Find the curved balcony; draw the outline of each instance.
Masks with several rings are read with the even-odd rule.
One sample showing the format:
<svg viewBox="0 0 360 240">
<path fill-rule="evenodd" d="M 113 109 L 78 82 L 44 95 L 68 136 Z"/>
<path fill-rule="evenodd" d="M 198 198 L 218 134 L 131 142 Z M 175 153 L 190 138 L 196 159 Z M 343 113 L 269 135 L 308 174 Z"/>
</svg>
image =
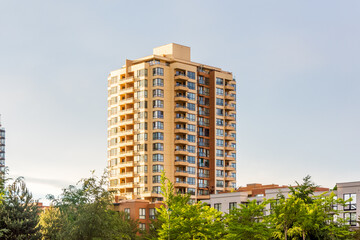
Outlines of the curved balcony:
<svg viewBox="0 0 360 240">
<path fill-rule="evenodd" d="M 188 144 L 188 140 L 185 138 L 175 138 L 175 144 L 183 144 L 184 145 Z"/>
<path fill-rule="evenodd" d="M 175 91 L 188 91 L 188 87 L 185 85 L 175 85 Z"/>
<path fill-rule="evenodd" d="M 190 163 L 185 160 L 175 160 L 175 166 L 188 166 L 189 164 Z"/>
<path fill-rule="evenodd" d="M 179 101 L 183 102 L 187 102 L 190 100 L 185 96 L 175 96 L 175 102 Z"/>
<path fill-rule="evenodd" d="M 235 107 L 229 104 L 225 106 L 225 109 L 228 110 L 235 110 Z"/>
<path fill-rule="evenodd" d="M 188 183 L 185 181 L 178 181 L 174 183 L 174 186 L 177 187 L 188 187 Z"/>
<path fill-rule="evenodd" d="M 177 112 L 181 112 L 188 113 L 189 111 L 186 107 L 180 106 L 175 106 L 175 110 L 173 111 Z"/>
<path fill-rule="evenodd" d="M 225 140 L 234 141 L 235 141 L 235 138 L 230 135 L 226 136 L 225 135 Z"/>
<path fill-rule="evenodd" d="M 226 125 L 225 128 L 227 130 L 235 130 L 235 128 L 231 125 Z"/>
<path fill-rule="evenodd" d="M 226 84 L 225 87 L 225 89 L 230 90 L 235 90 L 234 86 L 230 85 L 231 84 Z"/>
<path fill-rule="evenodd" d="M 225 116 L 225 118 L 226 120 L 235 121 L 235 117 L 230 115 L 229 115 Z"/>
<path fill-rule="evenodd" d="M 225 158 L 225 160 L 235 160 L 235 158 L 230 155 L 226 155 Z"/>
<path fill-rule="evenodd" d="M 177 133 L 184 133 L 184 134 L 188 133 L 188 130 L 185 128 L 175 128 L 174 132 Z"/>
<path fill-rule="evenodd" d="M 187 123 L 190 121 L 188 119 L 184 117 L 185 118 L 181 117 L 175 117 L 175 122 L 178 123 Z"/>
<path fill-rule="evenodd" d="M 176 170 L 175 172 L 175 176 L 180 176 L 187 177 L 189 175 L 187 171 Z"/>
<path fill-rule="evenodd" d="M 226 94 L 225 97 L 226 100 L 235 100 L 234 96 L 233 96 L 230 94 Z"/>
<path fill-rule="evenodd" d="M 186 82 L 189 78 L 185 75 L 180 74 L 176 75 L 174 77 L 175 80 L 186 80 Z"/>
<path fill-rule="evenodd" d="M 230 151 L 235 151 L 235 148 L 231 146 L 227 146 L 226 145 L 225 150 Z"/>
<path fill-rule="evenodd" d="M 186 155 L 184 156 L 188 155 L 188 152 L 184 149 L 185 150 L 179 149 L 180 150 L 176 149 L 175 150 L 175 155 Z"/>
</svg>

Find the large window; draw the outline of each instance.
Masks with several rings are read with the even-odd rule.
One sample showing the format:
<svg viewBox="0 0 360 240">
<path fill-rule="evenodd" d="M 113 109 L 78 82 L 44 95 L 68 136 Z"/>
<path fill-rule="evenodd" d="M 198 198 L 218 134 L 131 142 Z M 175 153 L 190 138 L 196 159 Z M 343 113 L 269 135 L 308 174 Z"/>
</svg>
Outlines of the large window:
<svg viewBox="0 0 360 240">
<path fill-rule="evenodd" d="M 155 164 L 157 165 L 153 165 L 153 173 L 160 172 L 164 170 L 164 166 L 162 165 L 161 165 Z"/>
<path fill-rule="evenodd" d="M 189 81 L 187 85 L 189 89 L 195 90 L 195 83 L 191 82 L 190 83 Z"/>
<path fill-rule="evenodd" d="M 220 180 L 216 180 L 216 187 L 224 187 L 224 181 Z"/>
<path fill-rule="evenodd" d="M 349 224 L 351 226 L 355 226 L 357 225 L 356 212 L 346 212 L 348 213 L 344 213 L 344 218 L 348 225 Z"/>
<path fill-rule="evenodd" d="M 230 202 L 229 205 L 229 210 L 231 210 L 237 208 L 237 202 Z"/>
<path fill-rule="evenodd" d="M 164 91 L 161 89 L 154 89 L 153 92 L 153 97 L 163 97 L 164 95 Z"/>
<path fill-rule="evenodd" d="M 224 104 L 224 100 L 220 98 L 216 98 L 216 105 L 223 106 Z"/>
<path fill-rule="evenodd" d="M 153 140 L 163 140 L 164 138 L 164 134 L 161 132 L 154 132 L 153 135 Z"/>
<path fill-rule="evenodd" d="M 191 100 L 195 101 L 195 94 L 193 93 L 188 92 L 187 94 L 187 98 Z"/>
<path fill-rule="evenodd" d="M 195 185 L 196 181 L 195 183 L 195 178 L 191 177 L 188 177 L 187 179 L 187 183 L 190 185 Z"/>
<path fill-rule="evenodd" d="M 156 209 L 154 208 L 150 208 L 149 211 L 149 218 L 152 219 L 156 219 Z"/>
<path fill-rule="evenodd" d="M 157 68 L 153 68 L 153 76 L 159 76 L 157 75 L 162 76 L 164 75 L 164 69 L 159 67 L 155 67 Z"/>
<path fill-rule="evenodd" d="M 188 109 L 192 111 L 195 111 L 195 104 L 191 103 L 188 103 L 187 106 Z"/>
<path fill-rule="evenodd" d="M 221 203 L 215 203 L 214 206 L 215 209 L 219 211 L 221 211 Z"/>
<path fill-rule="evenodd" d="M 153 79 L 153 86 L 159 86 L 163 87 L 164 85 L 164 80 L 160 78 L 157 78 Z"/>
<path fill-rule="evenodd" d="M 153 119 L 163 119 L 164 117 L 163 111 L 158 111 L 160 110 L 156 111 L 153 111 Z"/>
<path fill-rule="evenodd" d="M 195 125 L 189 124 L 187 126 L 187 130 L 193 132 L 197 131 L 196 130 L 196 129 Z"/>
<path fill-rule="evenodd" d="M 152 192 L 155 193 L 160 194 L 161 192 L 161 187 L 159 186 L 154 186 Z"/>
<path fill-rule="evenodd" d="M 153 162 L 163 162 L 164 160 L 164 155 L 162 154 L 153 154 Z"/>
<path fill-rule="evenodd" d="M 216 84 L 219 85 L 223 85 L 224 82 L 222 78 L 216 78 Z"/>
<path fill-rule="evenodd" d="M 188 78 L 193 79 L 195 79 L 195 72 L 188 71 L 187 74 Z"/>
<path fill-rule="evenodd" d="M 356 210 L 356 194 L 352 193 L 347 193 L 349 194 L 344 194 L 343 197 L 344 201 L 348 201 L 344 206 L 344 210 Z"/>
<path fill-rule="evenodd" d="M 163 149 L 163 143 L 154 143 L 153 146 L 153 151 L 163 151 L 164 147 Z"/>
<path fill-rule="evenodd" d="M 164 106 L 164 101 L 162 100 L 153 100 L 153 108 L 163 108 Z"/>
<path fill-rule="evenodd" d="M 153 127 L 154 131 L 156 129 L 164 129 L 164 123 L 163 122 L 155 121 L 157 122 L 153 122 Z"/>
<path fill-rule="evenodd" d="M 144 223 L 139 223 L 139 229 L 145 231 L 146 229 L 146 224 Z"/>
<path fill-rule="evenodd" d="M 224 140 L 218 139 L 216 139 L 216 146 L 220 146 L 220 147 L 224 146 Z"/>
<path fill-rule="evenodd" d="M 220 88 L 216 88 L 216 95 L 222 95 L 220 96 L 224 95 L 224 90 Z"/>
<path fill-rule="evenodd" d="M 222 129 L 216 129 L 216 136 L 224 136 L 224 130 Z"/>
<path fill-rule="evenodd" d="M 187 135 L 187 141 L 191 142 L 195 142 L 195 135 Z"/>
<path fill-rule="evenodd" d="M 146 217 L 146 209 L 144 208 L 139 208 L 139 219 L 145 219 Z"/>
<path fill-rule="evenodd" d="M 161 175 L 157 175 L 153 176 L 153 183 L 160 183 L 161 181 Z"/>
</svg>

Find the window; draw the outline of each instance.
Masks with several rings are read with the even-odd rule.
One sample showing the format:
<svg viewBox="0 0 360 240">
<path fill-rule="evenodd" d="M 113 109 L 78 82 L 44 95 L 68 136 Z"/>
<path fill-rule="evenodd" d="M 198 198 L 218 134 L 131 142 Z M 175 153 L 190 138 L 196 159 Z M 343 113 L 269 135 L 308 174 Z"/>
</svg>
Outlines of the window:
<svg viewBox="0 0 360 240">
<path fill-rule="evenodd" d="M 144 208 L 139 208 L 139 219 L 145 219 L 146 217 L 146 209 Z"/>
<path fill-rule="evenodd" d="M 153 173 L 160 172 L 164 170 L 164 166 L 162 165 L 160 165 L 156 164 L 158 165 L 153 165 Z"/>
<path fill-rule="evenodd" d="M 224 187 L 224 181 L 220 180 L 216 180 L 216 187 Z"/>
<path fill-rule="evenodd" d="M 153 92 L 153 97 L 163 97 L 164 95 L 164 91 L 161 89 L 154 89 Z"/>
<path fill-rule="evenodd" d="M 191 153 L 195 153 L 195 146 L 188 145 L 187 147 L 187 151 Z"/>
<path fill-rule="evenodd" d="M 187 156 L 187 162 L 192 163 L 190 164 L 195 164 L 195 157 L 193 156 Z"/>
<path fill-rule="evenodd" d="M 221 211 L 221 203 L 215 203 L 214 206 L 215 209 L 219 211 Z"/>
<path fill-rule="evenodd" d="M 157 78 L 153 79 L 153 86 L 159 86 L 163 87 L 164 85 L 164 80 L 160 78 Z"/>
<path fill-rule="evenodd" d="M 195 178 L 191 177 L 188 177 L 187 179 L 187 183 L 190 185 L 195 185 L 196 181 L 195 183 Z"/>
<path fill-rule="evenodd" d="M 224 124 L 224 120 L 222 119 L 218 119 L 217 117 L 216 121 L 216 125 L 219 126 L 223 126 Z"/>
<path fill-rule="evenodd" d="M 153 160 L 151 161 L 156 162 L 163 162 L 164 160 L 164 155 L 162 154 L 153 154 Z"/>
<path fill-rule="evenodd" d="M 216 84 L 219 85 L 223 85 L 224 82 L 222 78 L 216 78 Z"/>
<path fill-rule="evenodd" d="M 139 223 L 139 229 L 145 231 L 146 229 L 146 224 L 144 223 Z"/>
<path fill-rule="evenodd" d="M 224 140 L 218 139 L 216 139 L 216 146 L 224 146 Z"/>
<path fill-rule="evenodd" d="M 223 96 L 224 94 L 224 90 L 220 88 L 216 88 L 216 95 L 220 95 Z"/>
<path fill-rule="evenodd" d="M 136 96 L 138 99 L 141 98 L 147 98 L 148 97 L 148 93 L 147 90 L 143 90 L 145 91 L 138 91 L 136 92 Z"/>
<path fill-rule="evenodd" d="M 163 119 L 164 118 L 163 111 L 153 111 L 153 119 Z"/>
<path fill-rule="evenodd" d="M 160 194 L 161 192 L 161 187 L 159 186 L 154 186 L 152 192 L 155 193 Z"/>
<path fill-rule="evenodd" d="M 223 109 L 216 108 L 216 115 L 221 116 L 223 116 Z"/>
<path fill-rule="evenodd" d="M 156 175 L 154 176 L 153 177 L 153 183 L 160 183 L 161 181 L 161 176 L 160 175 Z"/>
<path fill-rule="evenodd" d="M 163 76 L 164 74 L 164 69 L 159 67 L 155 67 L 157 68 L 153 68 L 153 76 L 158 76 L 156 75 Z"/>
<path fill-rule="evenodd" d="M 209 96 L 209 88 L 201 86 L 200 85 L 198 92 L 199 94 Z"/>
<path fill-rule="evenodd" d="M 153 146 L 153 151 L 163 151 L 163 143 L 154 143 Z"/>
<path fill-rule="evenodd" d="M 224 155 L 223 150 L 216 150 L 216 156 L 221 157 L 225 156 Z"/>
<path fill-rule="evenodd" d="M 195 79 L 195 72 L 188 71 L 187 74 L 188 78 L 193 79 Z"/>
<path fill-rule="evenodd" d="M 189 81 L 187 85 L 189 89 L 195 90 L 195 83 L 191 82 L 190 83 Z"/>
<path fill-rule="evenodd" d="M 224 100 L 220 98 L 216 98 L 216 105 L 223 106 L 224 104 Z"/>
<path fill-rule="evenodd" d="M 147 69 L 139 69 L 141 70 L 137 70 L 136 78 L 137 77 L 147 76 L 148 72 Z"/>
<path fill-rule="evenodd" d="M 195 125 L 189 124 L 187 126 L 187 130 L 193 132 L 197 131 L 196 130 L 196 129 Z"/>
<path fill-rule="evenodd" d="M 229 210 L 233 210 L 233 209 L 237 208 L 237 202 L 230 202 L 229 205 Z"/>
<path fill-rule="evenodd" d="M 135 104 L 135 108 L 138 109 L 143 108 L 147 108 L 147 101 L 141 101 L 136 103 Z"/>
<path fill-rule="evenodd" d="M 125 208 L 124 211 L 125 213 L 130 214 L 130 208 Z"/>
<path fill-rule="evenodd" d="M 154 131 L 156 129 L 164 129 L 164 125 L 163 122 L 155 121 L 157 122 L 153 122 L 153 127 Z"/>
<path fill-rule="evenodd" d="M 195 195 L 195 188 L 188 188 L 187 193 L 191 195 Z"/>
<path fill-rule="evenodd" d="M 192 114 L 188 113 L 187 115 L 187 119 L 190 121 L 196 121 L 196 119 L 195 114 Z"/>
<path fill-rule="evenodd" d="M 345 194 L 343 195 L 343 199 L 344 201 L 348 201 L 344 206 L 344 210 L 356 210 L 356 194 L 352 193 L 350 194 Z M 348 200 L 351 199 L 351 201 Z"/>
<path fill-rule="evenodd" d="M 224 136 L 224 132 L 223 129 L 216 129 L 216 136 Z"/>
<path fill-rule="evenodd" d="M 188 109 L 192 111 L 195 111 L 195 104 L 191 103 L 188 103 L 187 106 Z"/>
<path fill-rule="evenodd" d="M 147 151 L 147 144 L 138 144 L 136 145 L 135 146 L 135 151 Z"/>
<path fill-rule="evenodd" d="M 145 140 L 146 142 L 148 134 L 146 133 L 141 133 L 136 135 L 136 140 L 138 141 Z"/>
<path fill-rule="evenodd" d="M 195 142 L 195 135 L 187 135 L 187 141 L 191 142 Z"/>
<path fill-rule="evenodd" d="M 135 83 L 135 86 L 138 88 L 147 87 L 148 86 L 147 83 L 147 79 L 143 79 L 145 80 L 140 80 Z"/>
<path fill-rule="evenodd" d="M 225 166 L 224 165 L 224 161 L 222 160 L 216 160 L 216 166 L 221 167 Z"/>
<path fill-rule="evenodd" d="M 163 133 L 161 132 L 154 132 L 153 135 L 153 140 L 163 140 L 164 138 Z"/>
<path fill-rule="evenodd" d="M 136 116 L 138 116 L 135 118 L 142 119 L 147 119 L 148 115 L 148 113 L 146 112 L 138 112 Z"/>
<path fill-rule="evenodd" d="M 355 226 L 357 225 L 356 212 L 347 212 L 349 213 L 344 213 L 344 218 L 348 225 L 349 224 L 351 226 Z"/>
<path fill-rule="evenodd" d="M 187 98 L 191 100 L 195 101 L 196 97 L 195 99 L 195 94 L 193 93 L 188 92 L 187 94 Z"/>
<path fill-rule="evenodd" d="M 145 122 L 141 123 L 137 123 L 135 126 L 135 129 L 142 130 L 147 130 L 147 123 Z"/>
<path fill-rule="evenodd" d="M 216 170 L 216 177 L 223 177 L 224 175 L 224 171 L 222 170 Z"/>
<path fill-rule="evenodd" d="M 150 208 L 149 211 L 149 219 L 156 219 L 156 209 L 154 208 Z"/>
<path fill-rule="evenodd" d="M 189 174 L 195 175 L 193 174 L 195 174 L 195 167 L 188 167 L 187 169 Z"/>
<path fill-rule="evenodd" d="M 162 100 L 153 100 L 153 108 L 163 108 L 164 106 L 164 101 Z"/>
</svg>

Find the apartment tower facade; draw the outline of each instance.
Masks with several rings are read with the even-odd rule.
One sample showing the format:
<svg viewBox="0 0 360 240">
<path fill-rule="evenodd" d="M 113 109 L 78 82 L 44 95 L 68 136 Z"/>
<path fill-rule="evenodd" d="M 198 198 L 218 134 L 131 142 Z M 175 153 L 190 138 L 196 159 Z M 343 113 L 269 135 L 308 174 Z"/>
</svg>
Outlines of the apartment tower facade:
<svg viewBox="0 0 360 240">
<path fill-rule="evenodd" d="M 218 68 L 192 62 L 190 58 L 190 48 L 185 46 L 172 43 L 153 49 L 153 55 L 134 60 L 126 60 L 126 64 L 121 68 L 110 73 L 108 77 L 108 162 L 110 189 L 116 192 L 115 200 L 128 199 L 143 199 L 152 201 L 161 200 L 160 187 L 161 172 L 165 171 L 166 177 L 173 181 L 176 192 L 189 193 L 194 200 L 208 199 L 211 194 L 235 188 L 236 168 L 236 88 L 232 73 L 224 71 Z"/>
</svg>

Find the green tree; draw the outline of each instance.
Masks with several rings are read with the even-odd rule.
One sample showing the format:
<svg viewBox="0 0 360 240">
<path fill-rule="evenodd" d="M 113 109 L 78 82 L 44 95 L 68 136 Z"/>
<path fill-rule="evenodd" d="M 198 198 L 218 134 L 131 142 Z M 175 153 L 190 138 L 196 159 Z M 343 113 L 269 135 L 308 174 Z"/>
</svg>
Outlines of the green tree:
<svg viewBox="0 0 360 240">
<path fill-rule="evenodd" d="M 111 210 L 112 202 L 112 193 L 107 190 L 107 176 L 104 174 L 101 178 L 96 177 L 93 172 L 92 177 L 80 180 L 80 187 L 70 186 L 64 190 L 59 199 L 49 195 L 49 198 L 53 204 L 53 209 L 47 211 L 43 214 L 41 224 L 44 235 L 44 239 L 70 239 L 82 240 L 105 239 L 136 239 L 137 227 L 137 222 L 132 220 L 123 212 L 118 212 Z"/>
<path fill-rule="evenodd" d="M 162 186 L 161 188 L 164 199 L 164 205 L 157 209 L 159 214 L 159 219 L 162 223 L 161 227 L 159 230 L 159 239 L 167 240 L 168 239 L 223 239 L 224 231 L 224 227 L 222 213 L 210 207 L 203 203 L 190 203 L 190 195 L 175 194 L 173 184 L 166 178 L 163 172 L 161 180 Z"/>
<path fill-rule="evenodd" d="M 233 209 L 225 216 L 226 220 L 227 229 L 226 230 L 227 233 L 225 239 L 242 240 L 252 239 L 257 240 L 268 240 L 271 236 L 271 229 L 264 219 L 265 206 L 269 203 L 265 201 L 259 204 L 258 205 L 256 199 L 246 204 L 240 204 L 238 208 Z"/>
<path fill-rule="evenodd" d="M 40 234 L 38 225 L 39 219 L 39 209 L 36 203 L 33 199 L 31 194 L 26 186 L 25 182 L 23 178 L 19 177 L 11 184 L 6 187 L 5 192 L 1 200 L 0 211 L 0 235 L 1 239 L 14 239 L 19 240 L 23 239 L 30 240 L 41 239 L 41 234 Z"/>
</svg>

